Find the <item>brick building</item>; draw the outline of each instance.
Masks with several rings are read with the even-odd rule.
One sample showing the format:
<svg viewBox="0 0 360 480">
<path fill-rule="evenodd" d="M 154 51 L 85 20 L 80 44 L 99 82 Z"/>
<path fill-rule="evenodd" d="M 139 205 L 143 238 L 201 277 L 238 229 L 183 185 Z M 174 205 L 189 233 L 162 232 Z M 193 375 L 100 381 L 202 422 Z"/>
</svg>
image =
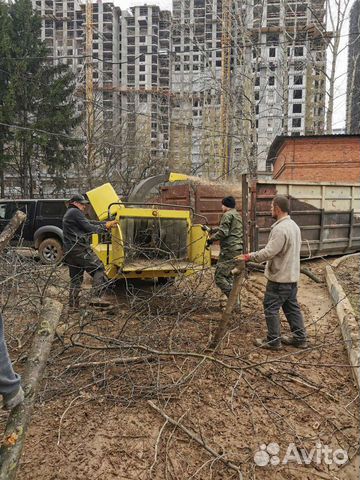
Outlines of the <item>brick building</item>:
<svg viewBox="0 0 360 480">
<path fill-rule="evenodd" d="M 312 136 L 311 135 L 298 137 L 288 136 L 277 136 L 270 148 L 267 163 L 269 167 L 273 166 L 273 178 L 279 180 L 299 180 L 321 182 L 325 181 L 350 182 L 358 182 L 360 179 L 360 135 L 324 135 Z"/>
</svg>

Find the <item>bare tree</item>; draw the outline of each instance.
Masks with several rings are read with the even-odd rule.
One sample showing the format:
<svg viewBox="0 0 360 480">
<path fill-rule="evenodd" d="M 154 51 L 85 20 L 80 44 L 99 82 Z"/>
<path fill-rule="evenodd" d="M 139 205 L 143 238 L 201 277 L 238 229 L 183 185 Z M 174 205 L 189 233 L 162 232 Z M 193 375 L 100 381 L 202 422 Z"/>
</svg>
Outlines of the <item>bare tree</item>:
<svg viewBox="0 0 360 480">
<path fill-rule="evenodd" d="M 326 130 L 328 134 L 332 134 L 333 125 L 334 103 L 336 81 L 340 78 L 337 74 L 337 69 L 339 56 L 347 47 L 347 45 L 341 47 L 341 39 L 344 29 L 344 25 L 346 21 L 349 8 L 351 4 L 351 0 L 326 0 L 326 8 L 329 25 L 332 30 L 332 34 L 329 40 L 329 48 L 331 59 L 330 70 L 327 75 L 328 83 L 327 98 L 328 102 L 326 116 Z"/>
</svg>

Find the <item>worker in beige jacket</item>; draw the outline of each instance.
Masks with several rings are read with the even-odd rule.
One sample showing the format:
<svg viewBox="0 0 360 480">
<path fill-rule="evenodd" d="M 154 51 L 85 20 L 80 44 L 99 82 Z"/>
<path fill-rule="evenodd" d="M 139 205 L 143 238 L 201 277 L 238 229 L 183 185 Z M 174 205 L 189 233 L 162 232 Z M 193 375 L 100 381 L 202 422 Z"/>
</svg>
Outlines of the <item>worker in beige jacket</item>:
<svg viewBox="0 0 360 480">
<path fill-rule="evenodd" d="M 300 275 L 300 258 L 301 234 L 298 226 L 289 216 L 289 200 L 283 196 L 276 196 L 273 200 L 271 206 L 271 214 L 276 221 L 272 226 L 267 245 L 260 251 L 238 256 L 238 260 L 261 262 L 267 261 L 265 271 L 265 276 L 268 280 L 263 304 L 268 331 L 267 338 L 263 339 L 256 339 L 255 345 L 272 350 L 279 350 L 283 344 L 290 345 L 300 348 L 308 348 L 303 317 L 297 299 L 297 285 Z M 281 307 L 291 328 L 292 336 L 281 336 L 279 312 Z"/>
</svg>

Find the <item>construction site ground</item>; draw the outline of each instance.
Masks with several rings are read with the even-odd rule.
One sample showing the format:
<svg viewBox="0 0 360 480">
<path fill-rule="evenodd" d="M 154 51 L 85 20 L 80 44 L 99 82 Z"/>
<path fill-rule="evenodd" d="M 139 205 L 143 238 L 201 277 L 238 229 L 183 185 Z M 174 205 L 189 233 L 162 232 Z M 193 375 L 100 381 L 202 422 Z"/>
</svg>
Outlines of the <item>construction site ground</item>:
<svg viewBox="0 0 360 480">
<path fill-rule="evenodd" d="M 218 291 L 214 285 L 212 270 L 168 284 L 154 287 L 148 283 L 123 284 L 113 289 L 113 308 L 106 310 L 87 307 L 73 314 L 65 307 L 41 385 L 17 478 L 23 480 L 94 480 L 131 479 L 228 480 L 241 478 L 273 480 L 358 479 L 358 391 L 354 383 L 335 310 L 331 303 L 324 279 L 325 260 L 317 260 L 305 264 L 323 280 L 319 285 L 302 274 L 298 296 L 305 316 L 311 346 L 306 351 L 288 347 L 276 352 L 261 350 L 253 345 L 253 340 L 266 334 L 262 303 L 265 281 L 262 273 L 251 273 L 242 290 L 241 305 L 236 307 L 229 332 L 219 352 L 211 353 L 206 348 L 221 316 Z M 9 268 L 16 272 L 1 292 L 8 344 L 17 371 L 23 371 L 39 311 L 39 295 L 43 291 L 45 276 L 57 289 L 59 298 L 65 305 L 68 277 L 66 267 L 58 267 L 55 272 L 31 259 L 9 259 Z M 319 443 L 334 450 L 344 449 L 350 459 L 345 465 L 327 464 L 322 457 L 319 462 L 282 463 L 289 446 L 309 453 Z M 258 466 L 253 457 L 268 443 L 275 443 L 269 451 L 274 454 L 267 466 Z M 183 426 L 211 449 L 211 453 L 163 416 L 164 413 Z M 86 280 L 83 302 L 87 303 L 90 281 Z M 2 413 L 0 419 L 3 430 L 8 414 Z M 282 317 L 283 332 L 288 333 L 287 321 Z"/>
<path fill-rule="evenodd" d="M 360 284 L 359 271 L 360 273 L 360 263 L 359 265 L 360 255 L 353 255 L 349 256 L 342 261 L 335 270 L 335 273 L 337 278 L 344 290 L 356 314 L 357 318 L 359 318 L 359 306 Z"/>
</svg>

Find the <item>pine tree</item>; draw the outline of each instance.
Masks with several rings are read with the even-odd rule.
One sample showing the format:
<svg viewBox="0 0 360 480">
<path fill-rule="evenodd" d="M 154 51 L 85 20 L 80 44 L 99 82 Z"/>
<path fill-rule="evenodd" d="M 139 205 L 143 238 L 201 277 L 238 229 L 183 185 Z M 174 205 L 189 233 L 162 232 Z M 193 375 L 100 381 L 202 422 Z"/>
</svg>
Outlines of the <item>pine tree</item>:
<svg viewBox="0 0 360 480">
<path fill-rule="evenodd" d="M 0 2 L 0 78 L 0 154 L 1 196 L 4 197 L 3 172 L 9 159 L 6 150 L 6 145 L 10 142 L 11 132 L 7 125 L 9 120 L 4 108 L 2 108 L 8 85 L 8 75 L 5 69 L 6 67 L 6 60 L 5 55 L 8 50 L 9 34 L 9 23 L 8 8 L 6 4 Z"/>
<path fill-rule="evenodd" d="M 46 45 L 40 38 L 41 32 L 41 19 L 32 9 L 31 0 L 17 0 L 8 6 L 1 3 L 1 8 L 7 10 L 7 15 L 0 17 L 0 30 L 7 25 L 3 41 L 0 45 L 0 56 L 3 60 L 5 80 L 4 84 L 0 84 L 0 118 L 6 118 L 11 125 L 10 129 L 12 136 L 6 143 L 7 158 L 11 157 L 11 166 L 20 178 L 21 195 L 32 197 L 34 193 L 34 173 L 40 164 L 45 165 L 50 173 L 61 173 L 77 160 L 79 153 L 79 142 L 72 140 L 74 129 L 82 120 L 76 112 L 76 102 L 74 98 L 75 83 L 74 76 L 67 65 L 62 64 L 54 65 L 47 57 L 48 53 Z"/>
</svg>

